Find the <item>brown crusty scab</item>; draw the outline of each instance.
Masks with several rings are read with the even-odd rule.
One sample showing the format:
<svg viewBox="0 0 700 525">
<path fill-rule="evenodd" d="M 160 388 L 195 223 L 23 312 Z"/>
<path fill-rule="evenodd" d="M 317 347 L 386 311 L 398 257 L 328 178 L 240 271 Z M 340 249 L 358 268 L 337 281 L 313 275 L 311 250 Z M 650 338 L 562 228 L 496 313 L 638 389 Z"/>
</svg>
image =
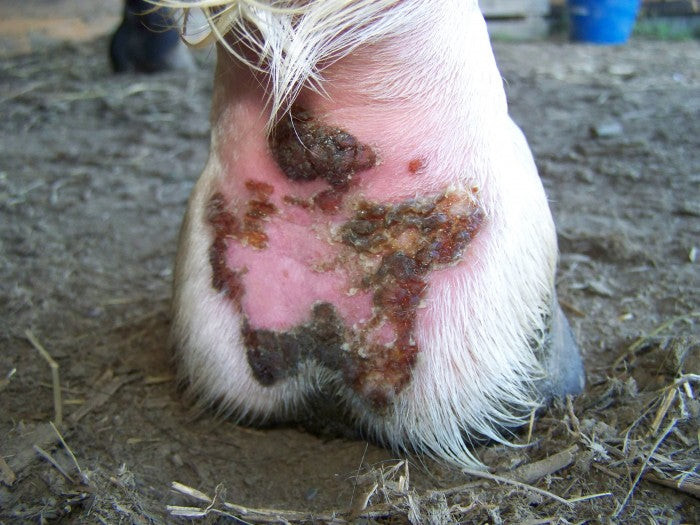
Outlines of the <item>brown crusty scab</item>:
<svg viewBox="0 0 700 525">
<path fill-rule="evenodd" d="M 402 203 L 390 205 L 361 201 L 355 206 L 354 215 L 339 229 L 339 242 L 347 248 L 343 258 L 352 271 L 359 274 L 357 287 L 372 293 L 374 311 L 367 323 L 359 328 L 347 326 L 333 305 L 324 301 L 315 304 L 306 322 L 285 331 L 254 329 L 244 322 L 243 332 L 248 360 L 254 376 L 263 385 L 269 386 L 298 373 L 300 363 L 312 361 L 340 374 L 345 385 L 353 389 L 375 410 L 385 409 L 410 380 L 419 350 L 414 336 L 417 313 L 428 287 L 428 274 L 457 262 L 482 223 L 483 214 L 470 195 L 448 191 L 436 197 L 409 200 Z M 395 335 L 394 341 L 386 345 L 372 342 L 371 333 L 385 323 L 390 324 Z M 362 259 L 373 261 L 370 265 L 362 264 Z"/>
<path fill-rule="evenodd" d="M 227 245 L 226 238 L 230 236 L 237 236 L 240 231 L 240 222 L 233 213 L 227 210 L 225 197 L 220 193 L 216 193 L 210 199 L 207 206 L 207 221 L 214 231 L 214 239 L 209 250 L 209 260 L 212 271 L 212 287 L 216 290 L 225 293 L 235 304 L 239 304 L 243 293 L 242 284 L 239 273 L 229 268 L 225 258 Z"/>
<path fill-rule="evenodd" d="M 367 327 L 389 322 L 397 338 L 391 345 L 372 345 L 363 340 L 364 354 L 370 358 L 362 359 L 352 386 L 376 407 L 384 406 L 409 383 L 419 349 L 414 337 L 417 314 L 428 287 L 428 274 L 458 262 L 467 246 L 482 224 L 483 215 L 470 196 L 448 191 L 436 197 L 415 199 L 392 205 L 360 202 L 353 217 L 341 229 L 342 242 L 362 256 L 381 261 L 362 277 L 360 287 L 373 292 L 374 314 Z"/>
<path fill-rule="evenodd" d="M 212 270 L 212 285 L 215 290 L 224 292 L 239 306 L 243 291 L 242 284 L 239 271 L 235 271 L 228 267 L 225 257 L 227 246 L 227 239 L 235 239 L 239 242 L 257 249 L 264 249 L 267 245 L 268 237 L 264 230 L 264 222 L 278 211 L 275 205 L 268 200 L 275 190 L 270 184 L 259 181 L 249 179 L 244 183 L 250 197 L 241 221 L 228 207 L 227 202 L 222 193 L 218 192 L 211 197 L 207 205 L 206 218 L 213 230 L 214 238 L 209 250 L 209 259 Z"/>
<path fill-rule="evenodd" d="M 261 385 L 272 386 L 299 373 L 301 365 L 310 361 L 337 373 L 343 384 L 354 390 L 372 410 L 383 411 L 409 382 L 420 350 L 415 335 L 417 314 L 429 286 L 428 274 L 457 263 L 483 223 L 483 213 L 471 191 L 450 191 L 391 204 L 384 204 L 361 199 L 348 200 L 348 192 L 354 174 L 370 169 L 376 164 L 376 155 L 372 149 L 341 129 L 320 123 L 304 110 L 294 106 L 289 116 L 277 125 L 270 141 L 271 152 L 286 177 L 293 181 L 302 182 L 323 179 L 329 186 L 308 199 L 285 194 L 281 200 L 284 205 L 301 207 L 311 213 L 333 215 L 350 207 L 350 217 L 336 229 L 329 239 L 341 251 L 335 262 L 352 277 L 351 288 L 371 294 L 373 308 L 369 319 L 360 326 L 348 326 L 333 304 L 320 301 L 314 304 L 305 321 L 287 330 L 277 331 L 253 328 L 241 308 L 241 299 L 244 293 L 241 276 L 245 269 L 231 270 L 225 262 L 227 239 L 258 249 L 266 249 L 268 238 L 264 230 L 265 221 L 279 212 L 270 200 L 274 187 L 261 181 L 247 180 L 245 186 L 249 198 L 240 219 L 229 211 L 223 196 L 219 192 L 210 199 L 207 218 L 214 231 L 214 240 L 210 249 L 213 288 L 229 295 L 242 317 L 241 331 L 252 374 Z M 378 343 L 374 334 L 388 326 L 395 337 L 390 343 Z M 410 173 L 422 172 L 427 167 L 421 158 L 410 160 L 407 168 Z"/>
<path fill-rule="evenodd" d="M 297 106 L 293 106 L 288 115 L 281 119 L 272 132 L 269 143 L 274 158 L 286 177 L 293 181 L 301 182 L 319 179 L 325 180 L 333 188 L 347 188 L 354 174 L 369 169 L 376 164 L 376 156 L 371 147 L 358 141 L 354 136 L 340 128 L 323 124 L 317 120 L 307 111 Z"/>
</svg>

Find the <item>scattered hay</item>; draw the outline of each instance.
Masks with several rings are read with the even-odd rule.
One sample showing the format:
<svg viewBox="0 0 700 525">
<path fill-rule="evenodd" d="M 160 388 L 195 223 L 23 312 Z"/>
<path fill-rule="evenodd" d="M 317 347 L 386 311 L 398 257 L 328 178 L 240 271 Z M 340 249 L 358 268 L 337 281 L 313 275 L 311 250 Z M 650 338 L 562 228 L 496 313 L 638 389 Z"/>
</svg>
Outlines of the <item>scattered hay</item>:
<svg viewBox="0 0 700 525">
<path fill-rule="evenodd" d="M 638 391 L 635 381 L 624 367 L 621 373 L 611 377 L 577 400 L 570 399 L 547 411 L 535 430 L 529 429 L 535 439 L 547 444 L 545 457 L 519 464 L 515 468 L 497 473 L 463 470 L 472 480 L 462 484 L 440 489 L 418 489 L 411 486 L 408 460 L 359 469 L 354 477 L 355 495 L 347 508 L 312 513 L 281 509 L 245 507 L 227 500 L 225 487 L 221 484 L 216 487 L 214 496 L 177 482 L 172 483 L 171 490 L 191 503 L 166 506 L 170 516 L 198 520 L 213 516 L 223 516 L 246 523 L 347 523 L 362 519 L 374 522 L 446 523 L 521 520 L 528 523 L 547 523 L 586 516 L 619 520 L 635 515 L 644 497 L 634 499 L 641 483 L 645 481 L 700 498 L 700 473 L 698 469 L 698 403 L 694 388 L 700 381 L 699 374 L 683 373 L 668 377 L 666 387 L 653 391 Z M 619 420 L 615 426 L 598 415 L 599 411 L 623 402 L 629 404 L 635 417 L 629 421 Z M 656 362 L 667 348 L 658 344 L 647 356 L 647 361 Z M 633 349 L 625 348 L 625 355 L 630 357 L 640 348 Z M 552 453 L 553 446 L 563 446 L 560 451 Z M 679 361 L 677 371 L 682 370 L 683 363 Z M 557 476 L 568 469 L 569 475 Z"/>
</svg>

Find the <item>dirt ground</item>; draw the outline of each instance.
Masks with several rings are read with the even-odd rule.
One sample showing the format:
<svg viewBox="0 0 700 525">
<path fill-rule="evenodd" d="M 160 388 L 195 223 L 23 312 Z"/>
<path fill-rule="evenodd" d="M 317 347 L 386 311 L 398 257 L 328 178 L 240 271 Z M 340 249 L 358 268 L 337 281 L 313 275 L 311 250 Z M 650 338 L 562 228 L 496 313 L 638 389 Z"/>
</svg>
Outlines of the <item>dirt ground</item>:
<svg viewBox="0 0 700 525">
<path fill-rule="evenodd" d="M 698 42 L 635 41 L 624 47 L 591 47 L 558 42 L 494 45 L 514 115 L 531 142 L 558 224 L 561 253 L 558 293 L 583 349 L 589 381 L 584 396 L 546 410 L 514 440 L 523 447 L 484 446 L 476 452 L 491 467 L 492 479 L 460 472 L 417 457 L 402 457 L 363 441 L 323 440 L 294 427 L 241 428 L 211 413 L 195 414 L 179 392 L 166 342 L 171 275 L 178 228 L 190 190 L 207 157 L 212 54 L 201 54 L 195 75 L 111 76 L 107 65 L 106 37 L 85 43 L 44 46 L 0 59 L 0 523 L 163 523 L 183 520 L 178 514 L 203 522 L 512 523 L 699 523 L 700 335 L 700 47 Z M 51 368 L 37 348 L 42 346 L 57 364 L 64 417 L 56 432 Z"/>
</svg>

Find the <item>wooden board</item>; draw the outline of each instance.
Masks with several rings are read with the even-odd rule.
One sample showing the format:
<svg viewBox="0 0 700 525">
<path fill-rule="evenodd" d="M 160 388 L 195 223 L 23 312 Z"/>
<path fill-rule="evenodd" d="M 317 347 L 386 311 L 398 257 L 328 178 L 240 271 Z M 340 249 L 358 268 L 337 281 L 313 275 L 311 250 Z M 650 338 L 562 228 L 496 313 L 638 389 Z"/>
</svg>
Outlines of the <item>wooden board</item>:
<svg viewBox="0 0 700 525">
<path fill-rule="evenodd" d="M 489 34 L 492 39 L 505 40 L 536 40 L 546 38 L 549 34 L 549 22 L 543 17 L 532 17 L 520 19 L 495 19 L 486 21 Z"/>
<path fill-rule="evenodd" d="M 549 0 L 479 0 L 480 8 L 486 19 L 489 33 L 492 38 L 514 40 L 528 40 L 544 38 L 549 34 L 549 23 L 545 18 L 550 10 Z"/>
<path fill-rule="evenodd" d="M 550 6 L 549 0 L 479 0 L 479 5 L 482 12 L 487 20 L 491 18 L 524 18 L 534 16 L 544 16 L 549 12 Z"/>
</svg>

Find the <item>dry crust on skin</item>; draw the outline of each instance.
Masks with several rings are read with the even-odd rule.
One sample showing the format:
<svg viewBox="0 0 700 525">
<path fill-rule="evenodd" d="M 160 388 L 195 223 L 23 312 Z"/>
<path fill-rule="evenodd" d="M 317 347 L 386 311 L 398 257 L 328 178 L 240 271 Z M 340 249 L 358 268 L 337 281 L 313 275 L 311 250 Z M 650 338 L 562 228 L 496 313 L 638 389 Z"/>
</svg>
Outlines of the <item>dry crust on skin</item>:
<svg viewBox="0 0 700 525">
<path fill-rule="evenodd" d="M 366 170 L 374 166 L 376 162 L 376 155 L 370 146 L 359 142 L 353 135 L 339 128 L 325 125 L 319 122 L 307 111 L 297 106 L 293 106 L 288 117 L 281 120 L 274 130 L 270 142 L 270 148 L 278 165 L 289 180 L 301 182 L 322 179 L 336 189 L 347 187 L 355 173 Z"/>
<path fill-rule="evenodd" d="M 356 326 L 349 326 L 332 303 L 318 301 L 305 322 L 284 332 L 252 328 L 241 306 L 244 289 L 241 278 L 242 271 L 227 267 L 225 256 L 229 241 L 265 250 L 268 238 L 264 230 L 266 220 L 279 212 L 269 199 L 274 192 L 273 185 L 247 179 L 245 186 L 250 195 L 241 220 L 231 211 L 222 194 L 217 193 L 210 199 L 208 219 L 215 235 L 210 252 L 214 290 L 226 292 L 243 318 L 241 329 L 248 362 L 255 379 L 263 386 L 271 386 L 296 374 L 301 364 L 310 361 L 339 374 L 344 384 L 357 393 L 373 410 L 380 411 L 388 406 L 411 380 L 419 349 L 414 336 L 418 311 L 429 285 L 429 273 L 457 263 L 482 223 L 484 215 L 471 193 L 450 191 L 393 204 L 383 204 L 362 199 L 351 202 L 351 217 L 328 235 L 333 248 L 339 252 L 336 260 L 340 270 L 350 270 L 352 289 L 368 292 L 373 299 L 370 318 Z M 345 202 L 351 179 L 356 172 L 368 170 L 376 162 L 374 152 L 346 131 L 317 122 L 307 111 L 297 111 L 277 132 L 269 145 L 280 167 L 287 177 L 300 183 L 322 178 L 332 187 L 318 193 L 309 202 L 286 194 L 282 202 L 322 214 L 335 213 Z M 389 329 L 394 339 L 387 343 L 377 343 L 373 334 L 383 329 Z M 416 171 L 415 161 L 406 166 L 409 171 Z"/>
</svg>

